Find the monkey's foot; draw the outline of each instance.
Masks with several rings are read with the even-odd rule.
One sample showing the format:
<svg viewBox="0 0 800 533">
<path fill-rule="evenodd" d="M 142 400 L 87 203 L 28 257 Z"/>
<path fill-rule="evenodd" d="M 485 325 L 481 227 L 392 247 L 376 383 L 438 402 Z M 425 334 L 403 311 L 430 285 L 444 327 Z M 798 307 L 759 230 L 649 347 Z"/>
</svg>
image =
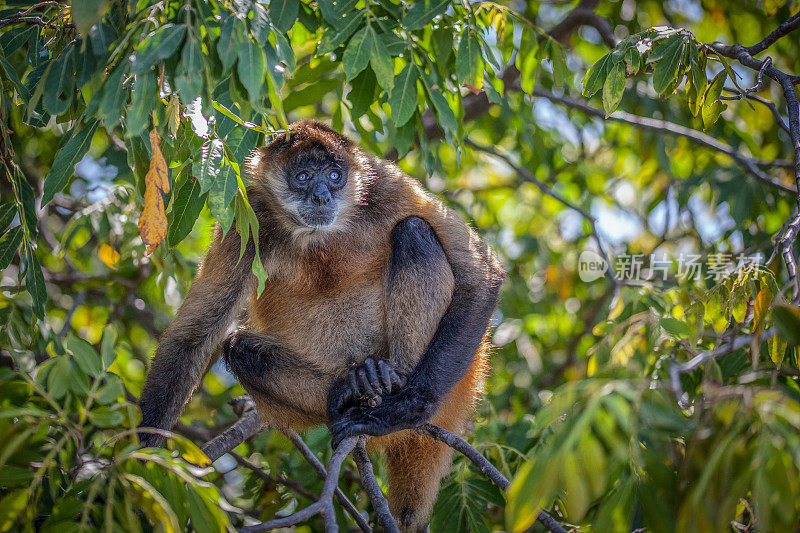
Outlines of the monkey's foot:
<svg viewBox="0 0 800 533">
<path fill-rule="evenodd" d="M 380 404 L 383 396 L 391 394 L 400 389 L 405 383 L 405 376 L 398 373 L 393 365 L 386 360 L 367 358 L 361 366 L 351 369 L 347 378 L 348 396 L 370 407 L 374 407 Z"/>
</svg>

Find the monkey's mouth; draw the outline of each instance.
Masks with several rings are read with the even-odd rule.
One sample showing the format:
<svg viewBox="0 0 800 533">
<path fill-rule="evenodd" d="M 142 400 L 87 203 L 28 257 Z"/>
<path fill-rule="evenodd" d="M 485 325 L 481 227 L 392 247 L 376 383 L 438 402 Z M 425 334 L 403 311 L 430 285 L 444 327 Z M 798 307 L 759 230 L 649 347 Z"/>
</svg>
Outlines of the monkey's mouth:
<svg viewBox="0 0 800 533">
<path fill-rule="evenodd" d="M 303 223 L 309 227 L 317 229 L 327 227 L 333 224 L 336 219 L 336 212 L 332 210 L 322 212 L 318 211 L 310 212 L 301 212 L 300 217 Z"/>
</svg>

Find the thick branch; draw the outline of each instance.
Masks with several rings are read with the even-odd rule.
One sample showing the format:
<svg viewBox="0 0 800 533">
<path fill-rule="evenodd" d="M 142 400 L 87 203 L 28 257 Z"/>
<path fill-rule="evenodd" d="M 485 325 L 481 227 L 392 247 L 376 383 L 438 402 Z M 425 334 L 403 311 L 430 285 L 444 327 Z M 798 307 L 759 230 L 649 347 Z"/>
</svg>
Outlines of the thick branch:
<svg viewBox="0 0 800 533">
<path fill-rule="evenodd" d="M 263 430 L 264 426 L 254 406 L 245 411 L 241 417 L 229 428 L 203 446 L 202 451 L 213 461 L 217 459 L 251 437 Z"/>
</svg>

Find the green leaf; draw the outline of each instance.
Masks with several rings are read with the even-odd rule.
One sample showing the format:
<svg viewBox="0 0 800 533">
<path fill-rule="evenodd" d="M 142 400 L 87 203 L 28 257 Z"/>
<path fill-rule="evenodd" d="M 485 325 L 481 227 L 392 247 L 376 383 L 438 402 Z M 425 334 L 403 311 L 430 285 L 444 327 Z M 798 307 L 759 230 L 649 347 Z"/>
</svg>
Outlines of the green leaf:
<svg viewBox="0 0 800 533">
<path fill-rule="evenodd" d="M 14 227 L 0 237 L 0 270 L 6 269 L 9 265 L 20 246 L 24 235 L 23 227 L 20 225 Z"/>
<path fill-rule="evenodd" d="M 437 115 L 440 125 L 452 133 L 456 132 L 458 128 L 458 123 L 454 113 L 442 91 L 438 87 L 434 87 L 429 75 L 425 72 L 421 72 L 421 76 L 429 99 L 433 105 Z"/>
<path fill-rule="evenodd" d="M 186 104 L 190 103 L 200 96 L 203 88 L 203 68 L 200 44 L 196 37 L 189 35 L 183 48 L 181 60 L 177 70 L 178 74 L 175 80 L 176 86 L 182 101 Z"/>
<path fill-rule="evenodd" d="M 414 2 L 410 10 L 402 17 L 402 23 L 405 28 L 412 31 L 421 29 L 427 25 L 433 18 L 444 13 L 451 4 L 450 0 L 423 0 Z"/>
<path fill-rule="evenodd" d="M 132 73 L 137 74 L 148 70 L 154 66 L 156 62 L 168 58 L 174 54 L 182 43 L 186 32 L 186 25 L 165 24 L 146 37 L 136 52 L 134 58 L 131 68 Z"/>
<path fill-rule="evenodd" d="M 264 92 L 263 88 L 266 74 L 266 70 L 265 59 L 263 49 L 249 39 L 245 39 L 245 41 L 239 49 L 237 72 L 240 80 L 247 90 L 250 103 L 255 106 L 260 106 L 261 99 Z"/>
<path fill-rule="evenodd" d="M 55 194 L 64 188 L 73 174 L 75 165 L 82 159 L 90 147 L 92 138 L 97 128 L 97 121 L 93 121 L 78 130 L 57 153 L 53 164 L 45 179 L 41 203 L 42 207 L 52 200 Z"/>
<path fill-rule="evenodd" d="M 89 31 L 103 16 L 108 6 L 106 0 L 71 0 L 71 15 L 79 34 L 86 35 Z"/>
<path fill-rule="evenodd" d="M 356 31 L 363 19 L 363 11 L 359 10 L 350 12 L 343 16 L 342 22 L 338 27 L 328 28 L 323 35 L 319 45 L 318 54 L 324 54 L 333 51 L 344 43 Z"/>
<path fill-rule="evenodd" d="M 369 62 L 372 51 L 372 47 L 373 37 L 375 34 L 374 30 L 368 25 L 356 33 L 350 40 L 346 48 L 342 58 L 342 64 L 348 81 L 353 79 L 357 75 L 366 67 Z"/>
<path fill-rule="evenodd" d="M 407 122 L 414 113 L 417 103 L 417 89 L 416 85 L 417 77 L 416 67 L 413 63 L 409 63 L 397 77 L 395 84 L 389 99 L 389 103 L 392 114 L 393 123 L 397 126 L 401 126 Z"/>
<path fill-rule="evenodd" d="M 42 270 L 33 250 L 30 246 L 26 246 L 26 288 L 32 298 L 33 308 L 34 312 L 40 319 L 44 319 L 45 313 L 45 304 L 47 300 L 47 294 Z"/>
<path fill-rule="evenodd" d="M 291 29 L 297 18 L 299 6 L 299 0 L 271 0 L 269 7 L 269 12 L 270 18 L 277 29 L 285 33 Z"/>
<path fill-rule="evenodd" d="M 219 175 L 222 164 L 224 146 L 221 140 L 217 139 L 210 139 L 203 144 L 198 154 L 195 155 L 192 167 L 192 173 L 201 184 L 201 192 L 206 192 L 211 188 Z"/>
<path fill-rule="evenodd" d="M 377 79 L 381 86 L 386 92 L 390 92 L 394 84 L 394 67 L 392 59 L 386 46 L 383 40 L 373 30 L 372 49 L 370 55 L 370 64 L 375 74 Z"/>
<path fill-rule="evenodd" d="M 641 58 L 639 52 L 635 47 L 631 47 L 624 53 L 623 61 L 626 78 L 631 78 L 639 71 L 641 64 Z"/>
<path fill-rule="evenodd" d="M 187 178 L 181 184 L 174 196 L 173 204 L 168 223 L 168 242 L 170 246 L 175 246 L 185 238 L 191 231 L 201 211 L 207 197 L 202 191 L 199 179 L 195 179 L 188 175 Z"/>
<path fill-rule="evenodd" d="M 0 234 L 6 230 L 13 220 L 17 214 L 16 204 L 12 202 L 8 202 L 8 203 L 0 205 Z"/>
<path fill-rule="evenodd" d="M 721 101 L 716 101 L 709 105 L 703 105 L 701 113 L 705 130 L 714 125 L 723 111 L 727 108 L 727 105 Z"/>
<path fill-rule="evenodd" d="M 361 117 L 375 100 L 375 97 L 378 86 L 376 78 L 371 69 L 365 69 L 351 81 L 351 89 L 348 94 L 347 97 L 352 106 L 350 114 L 352 118 L 357 118 Z"/>
<path fill-rule="evenodd" d="M 622 63 L 616 63 L 608 74 L 604 83 L 602 98 L 604 110 L 607 118 L 617 108 L 622 98 L 626 84 L 625 69 Z"/>
<path fill-rule="evenodd" d="M 683 321 L 677 319 L 672 317 L 665 317 L 660 319 L 660 325 L 670 334 L 675 337 L 687 337 L 692 333 L 690 326 Z"/>
<path fill-rule="evenodd" d="M 221 170 L 219 175 L 212 185 L 208 195 L 208 206 L 213 216 L 224 226 L 229 216 L 228 207 L 236 194 L 238 187 L 236 174 L 230 165 L 226 165 Z"/>
<path fill-rule="evenodd" d="M 97 401 L 102 405 L 108 405 L 116 402 L 124 395 L 125 391 L 122 381 L 119 377 L 113 374 L 108 374 L 106 378 L 106 384 L 99 388 L 96 394 Z"/>
<path fill-rule="evenodd" d="M 112 325 L 106 325 L 103 330 L 103 335 L 101 345 L 101 357 L 103 370 L 108 370 L 117 357 L 117 353 L 114 347 L 116 342 L 117 336 L 116 328 Z"/>
<path fill-rule="evenodd" d="M 157 97 L 157 80 L 154 71 L 149 71 L 136 75 L 132 98 L 131 107 L 127 114 L 126 128 L 122 131 L 126 137 L 133 137 L 139 135 L 149 126 L 150 118 L 155 106 Z"/>
<path fill-rule="evenodd" d="M 480 44 L 477 39 L 470 30 L 466 30 L 461 37 L 456 58 L 456 71 L 459 81 L 468 84 L 473 85 L 477 77 L 477 73 L 480 57 Z"/>
<path fill-rule="evenodd" d="M 194 529 L 199 533 L 217 533 L 219 530 L 217 523 L 212 513 L 209 509 L 206 501 L 195 491 L 189 490 L 187 493 L 187 497 L 190 519 Z"/>
<path fill-rule="evenodd" d="M 776 325 L 781 336 L 793 346 L 800 346 L 800 308 L 787 304 L 778 304 L 773 307 L 772 313 L 772 317 Z"/>
<path fill-rule="evenodd" d="M 124 107 L 129 92 L 122 88 L 122 83 L 127 67 L 127 61 L 116 68 L 106 81 L 100 105 L 100 112 L 103 119 L 106 130 L 111 130 L 120 121 Z"/>
<path fill-rule="evenodd" d="M 75 82 L 74 46 L 70 46 L 65 52 L 62 57 L 54 61 L 48 69 L 43 82 L 45 85 L 45 91 L 43 95 L 43 104 L 45 109 L 53 115 L 59 115 L 68 109 L 72 100 L 74 92 Z"/>
<path fill-rule="evenodd" d="M 66 344 L 67 349 L 72 352 L 74 360 L 83 371 L 89 375 L 95 377 L 99 376 L 102 372 L 102 363 L 99 355 L 90 344 L 72 334 L 67 337 Z"/>
<path fill-rule="evenodd" d="M 253 16 L 251 22 L 251 31 L 257 42 L 263 46 L 267 44 L 270 33 L 270 25 L 267 10 L 261 3 L 257 2 L 253 4 Z"/>
<path fill-rule="evenodd" d="M 69 360 L 64 355 L 56 358 L 47 375 L 47 393 L 55 399 L 59 399 L 63 397 L 69 389 L 70 375 Z"/>
<path fill-rule="evenodd" d="M 342 84 L 341 79 L 323 79 L 308 85 L 302 89 L 296 91 L 292 91 L 284 100 L 284 109 L 287 113 L 299 107 L 309 105 L 313 105 L 321 101 L 324 96 L 331 92 L 340 88 Z M 376 83 L 373 77 L 373 83 Z"/>
<path fill-rule="evenodd" d="M 654 68 L 653 77 L 653 82 L 654 88 L 659 95 L 664 94 L 666 90 L 676 82 L 681 64 L 681 62 L 686 44 L 682 35 L 677 35 L 668 40 L 663 51 L 663 55 Z"/>
<path fill-rule="evenodd" d="M 222 26 L 219 40 L 217 42 L 217 52 L 224 68 L 227 70 L 233 65 L 237 57 L 238 52 L 242 47 L 246 39 L 244 23 L 233 15 L 229 15 L 225 20 Z"/>
<path fill-rule="evenodd" d="M 603 87 L 612 62 L 611 57 L 611 53 L 604 56 L 593 65 L 587 72 L 583 80 L 583 87 L 582 94 L 586 97 L 590 97 Z"/>
<path fill-rule="evenodd" d="M 114 410 L 106 406 L 101 406 L 89 412 L 89 419 L 92 423 L 94 425 L 101 428 L 106 428 L 118 426 L 124 421 L 124 416 L 122 412 L 118 410 Z"/>
<path fill-rule="evenodd" d="M 782 336 L 774 336 L 768 340 L 768 349 L 771 360 L 777 365 L 780 366 L 784 358 L 788 342 Z"/>
<path fill-rule="evenodd" d="M 563 49 L 559 44 L 554 42 L 551 45 L 550 61 L 551 60 L 553 70 L 554 84 L 558 86 L 565 86 L 570 77 L 570 72 L 566 63 L 566 57 Z"/>
</svg>

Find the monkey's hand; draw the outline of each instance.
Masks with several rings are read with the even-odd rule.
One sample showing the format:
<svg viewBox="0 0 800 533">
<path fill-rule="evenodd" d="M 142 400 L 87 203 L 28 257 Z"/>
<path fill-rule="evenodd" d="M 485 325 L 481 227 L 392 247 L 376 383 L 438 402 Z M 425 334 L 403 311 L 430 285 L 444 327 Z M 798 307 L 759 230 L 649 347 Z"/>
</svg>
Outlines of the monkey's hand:
<svg viewBox="0 0 800 533">
<path fill-rule="evenodd" d="M 368 358 L 363 364 L 350 370 L 347 377 L 335 385 L 331 390 L 329 396 L 329 410 L 333 412 L 341 412 L 345 407 L 356 405 L 375 407 L 380 404 L 383 398 L 398 391 L 405 383 L 405 375 L 399 373 L 391 363 L 385 360 Z"/>
<path fill-rule="evenodd" d="M 414 389 L 405 388 L 393 395 L 384 398 L 380 405 L 373 407 L 359 405 L 347 406 L 335 411 L 329 403 L 329 428 L 332 434 L 332 446 L 334 450 L 344 438 L 357 435 L 368 435 L 377 436 L 386 435 L 404 429 L 410 429 L 418 426 L 428 421 L 435 411 L 438 403 L 427 401 L 420 397 Z"/>
</svg>

